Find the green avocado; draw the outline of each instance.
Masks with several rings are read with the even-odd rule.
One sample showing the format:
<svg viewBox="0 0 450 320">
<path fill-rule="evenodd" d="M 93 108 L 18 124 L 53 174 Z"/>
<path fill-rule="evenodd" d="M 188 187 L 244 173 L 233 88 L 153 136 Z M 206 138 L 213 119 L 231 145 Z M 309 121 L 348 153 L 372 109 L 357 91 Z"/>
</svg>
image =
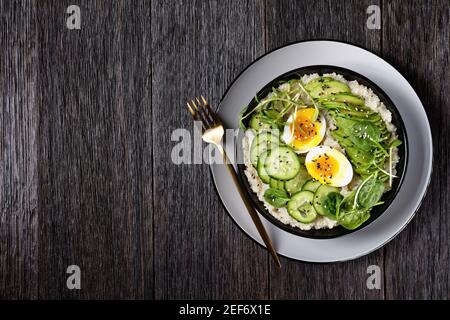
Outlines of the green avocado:
<svg viewBox="0 0 450 320">
<path fill-rule="evenodd" d="M 332 94 L 325 96 L 321 97 L 320 100 L 322 102 L 328 101 L 332 102 L 336 102 L 349 103 L 355 105 L 364 105 L 365 101 L 362 99 L 352 94 L 346 93 L 335 93 L 337 94 Z"/>
<path fill-rule="evenodd" d="M 339 81 L 334 80 L 330 81 L 326 81 L 319 85 L 314 86 L 309 92 L 310 95 L 314 98 L 319 98 L 333 94 L 338 93 L 348 93 L 351 91 L 349 87 L 344 83 L 343 83 Z"/>
<path fill-rule="evenodd" d="M 303 87 L 308 91 L 310 91 L 316 87 L 321 85 L 322 84 L 326 82 L 333 81 L 334 81 L 334 79 L 330 77 L 320 77 L 313 80 L 312 80 Z"/>
</svg>

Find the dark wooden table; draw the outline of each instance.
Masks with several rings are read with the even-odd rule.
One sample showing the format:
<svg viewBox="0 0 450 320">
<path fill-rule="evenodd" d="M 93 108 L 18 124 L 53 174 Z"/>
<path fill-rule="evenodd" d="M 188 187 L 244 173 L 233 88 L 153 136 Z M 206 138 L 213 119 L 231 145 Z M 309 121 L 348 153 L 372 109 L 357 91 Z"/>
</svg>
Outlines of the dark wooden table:
<svg viewBox="0 0 450 320">
<path fill-rule="evenodd" d="M 415 2 L 378 0 L 282 1 L 269 0 L 197 1 L 91 1 L 85 0 L 41 1 L 0 1 L 0 298 L 158 298 L 309 299 L 316 298 L 343 299 L 450 298 L 449 243 L 450 239 L 449 196 L 450 90 L 450 4 L 448 0 Z M 350 262 L 323 265 L 297 262 L 283 258 L 281 271 L 275 268 L 266 251 L 248 238 L 228 217 L 215 191 L 208 165 L 175 165 L 170 161 L 171 133 L 176 127 L 192 130 L 192 123 L 184 108 L 186 99 L 203 92 L 216 106 L 227 87 L 246 65 L 269 50 L 293 41 L 315 38 L 326 38 L 348 41 L 375 51 L 398 68 L 413 85 L 424 103 L 434 135 L 434 174 L 429 191 L 416 217 L 401 234 L 386 246 L 367 256 Z M 383 279 L 381 291 L 366 288 L 367 266 L 380 265 Z M 370 4 L 381 6 L 382 30 L 368 30 L 366 9 Z M 81 7 L 81 30 L 68 30 L 66 9 L 71 3 Z M 81 290 L 68 290 L 66 268 L 74 264 L 81 267 Z"/>
</svg>

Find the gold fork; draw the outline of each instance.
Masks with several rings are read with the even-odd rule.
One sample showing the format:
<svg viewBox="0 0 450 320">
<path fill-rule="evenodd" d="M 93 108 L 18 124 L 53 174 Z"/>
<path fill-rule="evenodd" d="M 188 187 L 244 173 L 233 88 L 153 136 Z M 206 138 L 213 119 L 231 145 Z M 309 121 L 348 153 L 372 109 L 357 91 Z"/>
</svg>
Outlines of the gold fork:
<svg viewBox="0 0 450 320">
<path fill-rule="evenodd" d="M 236 173 L 222 145 L 222 140 L 224 133 L 224 127 L 221 121 L 213 111 L 203 96 L 187 103 L 187 107 L 194 119 L 194 120 L 202 122 L 202 139 L 206 142 L 215 145 L 221 154 L 228 169 L 250 215 L 261 237 L 274 260 L 277 266 L 281 268 L 281 264 L 279 258 L 267 233 L 262 223 L 258 214 L 254 208 L 247 192 L 242 186 Z"/>
</svg>

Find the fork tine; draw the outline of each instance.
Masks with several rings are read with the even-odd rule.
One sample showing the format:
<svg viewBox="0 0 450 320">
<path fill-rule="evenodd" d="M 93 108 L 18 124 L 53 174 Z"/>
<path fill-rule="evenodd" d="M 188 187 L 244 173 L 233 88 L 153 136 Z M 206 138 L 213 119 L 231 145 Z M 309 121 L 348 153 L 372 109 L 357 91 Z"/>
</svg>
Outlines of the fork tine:
<svg viewBox="0 0 450 320">
<path fill-rule="evenodd" d="M 187 108 L 188 110 L 191 114 L 194 119 L 196 118 L 196 116 L 194 111 L 190 105 L 189 106 L 189 102 L 187 102 Z"/>
<path fill-rule="evenodd" d="M 198 97 L 196 97 L 197 102 L 202 108 L 205 115 L 208 119 L 212 126 L 213 125 L 216 123 L 214 116 L 211 113 L 209 109 L 207 108 L 206 103 L 202 103 Z"/>
<path fill-rule="evenodd" d="M 218 123 L 218 121 L 217 117 L 215 113 L 211 108 L 207 101 L 206 100 L 202 94 L 201 97 L 201 98 L 203 102 L 203 105 L 205 109 L 211 118 L 214 124 Z"/>
<path fill-rule="evenodd" d="M 202 128 L 203 130 L 206 129 L 203 120 L 199 119 L 198 114 L 194 109 L 189 103 L 188 101 L 187 104 L 187 108 L 194 120 L 195 121 L 201 121 L 202 125 Z"/>
<path fill-rule="evenodd" d="M 207 118 L 205 114 L 202 110 L 201 106 L 197 106 L 194 100 L 191 100 L 192 104 L 193 105 L 195 110 L 196 110 L 196 114 L 199 115 L 200 118 L 202 122 L 205 129 L 209 128 L 211 125 L 210 121 Z"/>
</svg>

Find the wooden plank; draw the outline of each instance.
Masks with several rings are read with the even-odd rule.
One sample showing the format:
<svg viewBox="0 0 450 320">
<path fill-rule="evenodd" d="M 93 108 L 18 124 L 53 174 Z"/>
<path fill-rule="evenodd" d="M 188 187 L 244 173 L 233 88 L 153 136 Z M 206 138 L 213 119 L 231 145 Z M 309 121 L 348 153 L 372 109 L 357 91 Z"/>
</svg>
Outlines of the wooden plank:
<svg viewBox="0 0 450 320">
<path fill-rule="evenodd" d="M 268 49 L 272 49 L 290 42 L 305 39 L 324 38 L 348 41 L 375 51 L 380 51 L 381 32 L 376 30 L 370 30 L 365 27 L 368 16 L 365 11 L 370 4 L 379 4 L 379 1 L 338 1 L 334 0 L 326 1 L 285 1 L 267 0 L 267 39 Z M 283 266 L 282 270 L 270 269 L 270 297 L 276 299 L 379 299 L 384 297 L 384 287 L 380 290 L 368 290 L 366 286 L 366 280 L 368 276 L 366 272 L 369 265 L 379 265 L 383 270 L 383 248 L 365 257 L 349 262 L 333 264 L 309 264 L 286 259 L 282 260 Z"/>
<path fill-rule="evenodd" d="M 185 108 L 186 101 L 196 95 L 205 94 L 215 107 L 227 87 L 245 66 L 265 51 L 263 27 L 264 7 L 262 1 L 181 1 L 173 2 L 158 0 L 152 2 L 152 35 L 153 41 L 152 82 L 154 158 L 155 240 L 155 298 L 267 298 L 268 258 L 267 252 L 245 236 L 227 215 L 214 188 L 208 165 L 174 165 L 171 160 L 171 148 L 177 143 L 171 141 L 171 132 L 177 128 L 185 128 L 193 133 L 193 123 Z"/>
<path fill-rule="evenodd" d="M 39 73 L 40 109 L 39 134 L 39 245 L 39 297 L 44 298 L 153 298 L 152 174 L 151 120 L 151 74 L 150 7 L 147 1 L 130 1 L 110 2 L 101 1 L 76 1 L 81 10 L 81 30 L 66 29 L 66 9 L 72 2 L 39 1 L 40 41 Z M 81 268 L 81 290 L 67 290 L 66 285 L 66 268 L 73 263 Z"/>
<path fill-rule="evenodd" d="M 433 133 L 434 145 L 434 171 L 427 195 L 414 219 L 404 231 L 386 247 L 387 299 L 450 299 L 449 247 L 450 233 L 450 220 L 448 216 L 450 175 L 448 167 L 450 134 L 450 99 L 448 93 L 450 89 L 448 78 L 450 71 L 450 60 L 449 56 L 450 46 L 450 3 L 444 0 L 412 3 L 406 6 L 396 2 L 386 2 L 383 9 L 384 24 L 383 53 L 411 83 L 416 90 L 425 107 Z"/>
<path fill-rule="evenodd" d="M 36 61 L 37 53 L 35 16 L 36 12 L 36 2 L 24 2 L 16 3 L 5 1 L 0 1 L 0 41 L 2 48 L 0 55 L 0 299 L 29 299 L 37 297 L 37 245 L 38 225 L 37 202 L 37 164 L 36 135 L 37 129 L 36 86 L 37 68 Z"/>
</svg>

